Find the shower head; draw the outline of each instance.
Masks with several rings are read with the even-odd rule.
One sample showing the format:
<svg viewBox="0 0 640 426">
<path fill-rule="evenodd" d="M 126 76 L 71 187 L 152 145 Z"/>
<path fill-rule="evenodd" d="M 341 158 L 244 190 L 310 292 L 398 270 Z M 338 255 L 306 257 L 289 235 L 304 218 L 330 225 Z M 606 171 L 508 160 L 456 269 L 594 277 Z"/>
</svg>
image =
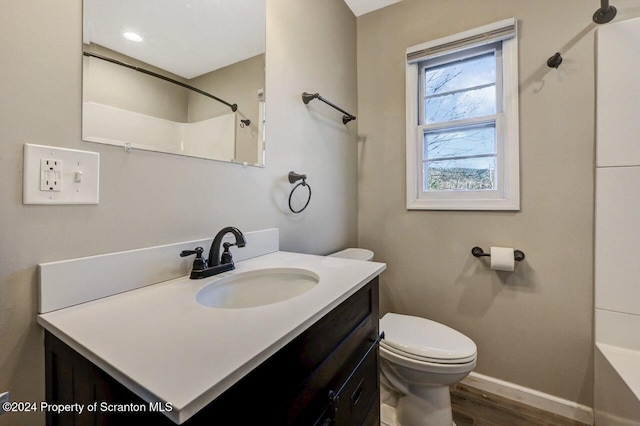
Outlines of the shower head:
<svg viewBox="0 0 640 426">
<path fill-rule="evenodd" d="M 593 16 L 593 21 L 598 24 L 604 24 L 609 22 L 613 20 L 617 13 L 616 7 L 609 5 L 609 0 L 601 0 L 601 8 L 596 11 Z"/>
</svg>

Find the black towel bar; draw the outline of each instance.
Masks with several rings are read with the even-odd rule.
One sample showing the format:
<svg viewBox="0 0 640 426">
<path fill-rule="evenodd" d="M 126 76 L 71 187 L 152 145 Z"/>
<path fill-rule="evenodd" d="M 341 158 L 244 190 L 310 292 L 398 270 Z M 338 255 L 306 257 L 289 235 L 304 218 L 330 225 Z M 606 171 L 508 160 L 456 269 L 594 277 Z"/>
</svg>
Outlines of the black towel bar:
<svg viewBox="0 0 640 426">
<path fill-rule="evenodd" d="M 307 104 L 314 99 L 318 99 L 336 109 L 346 115 L 344 115 L 342 119 L 344 125 L 353 120 L 356 120 L 356 116 L 352 115 L 341 108 L 319 95 L 319 93 L 311 94 L 303 91 L 302 95 L 302 99 L 305 104 Z"/>
</svg>

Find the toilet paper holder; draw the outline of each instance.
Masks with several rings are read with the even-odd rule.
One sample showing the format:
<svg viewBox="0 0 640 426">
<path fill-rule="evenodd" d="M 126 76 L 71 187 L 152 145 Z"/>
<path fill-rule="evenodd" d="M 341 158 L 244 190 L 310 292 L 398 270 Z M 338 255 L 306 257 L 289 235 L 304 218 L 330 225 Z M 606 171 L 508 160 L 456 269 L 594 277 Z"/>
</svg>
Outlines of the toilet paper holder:
<svg viewBox="0 0 640 426">
<path fill-rule="evenodd" d="M 485 256 L 489 257 L 492 256 L 488 253 L 485 253 L 482 248 L 478 247 L 473 247 L 471 252 L 473 256 L 477 257 L 481 257 Z M 516 261 L 520 261 L 524 260 L 525 256 L 524 252 L 520 250 L 514 250 L 514 260 Z"/>
</svg>

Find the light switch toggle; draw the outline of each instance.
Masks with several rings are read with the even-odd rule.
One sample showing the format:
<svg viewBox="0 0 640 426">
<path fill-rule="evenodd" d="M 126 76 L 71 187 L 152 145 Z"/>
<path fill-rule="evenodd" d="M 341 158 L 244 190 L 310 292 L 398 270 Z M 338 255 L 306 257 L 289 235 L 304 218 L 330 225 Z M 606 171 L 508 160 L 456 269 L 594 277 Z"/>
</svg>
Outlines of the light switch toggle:
<svg viewBox="0 0 640 426">
<path fill-rule="evenodd" d="M 74 175 L 74 182 L 77 183 L 82 183 L 83 177 L 83 172 L 81 171 L 76 171 Z"/>
</svg>

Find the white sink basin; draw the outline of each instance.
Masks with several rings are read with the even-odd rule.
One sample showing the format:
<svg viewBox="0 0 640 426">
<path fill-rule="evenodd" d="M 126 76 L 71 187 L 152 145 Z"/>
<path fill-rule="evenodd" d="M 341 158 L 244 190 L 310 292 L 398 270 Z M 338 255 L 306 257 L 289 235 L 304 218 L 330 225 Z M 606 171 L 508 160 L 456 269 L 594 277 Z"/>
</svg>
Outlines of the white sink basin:
<svg viewBox="0 0 640 426">
<path fill-rule="evenodd" d="M 204 306 L 216 308 L 246 308 L 266 305 L 290 299 L 311 290 L 319 281 L 319 276 L 313 272 L 305 269 L 293 268 L 271 268 L 244 272 L 217 279 L 208 284 L 199 290 L 196 295 L 197 302 Z"/>
</svg>

